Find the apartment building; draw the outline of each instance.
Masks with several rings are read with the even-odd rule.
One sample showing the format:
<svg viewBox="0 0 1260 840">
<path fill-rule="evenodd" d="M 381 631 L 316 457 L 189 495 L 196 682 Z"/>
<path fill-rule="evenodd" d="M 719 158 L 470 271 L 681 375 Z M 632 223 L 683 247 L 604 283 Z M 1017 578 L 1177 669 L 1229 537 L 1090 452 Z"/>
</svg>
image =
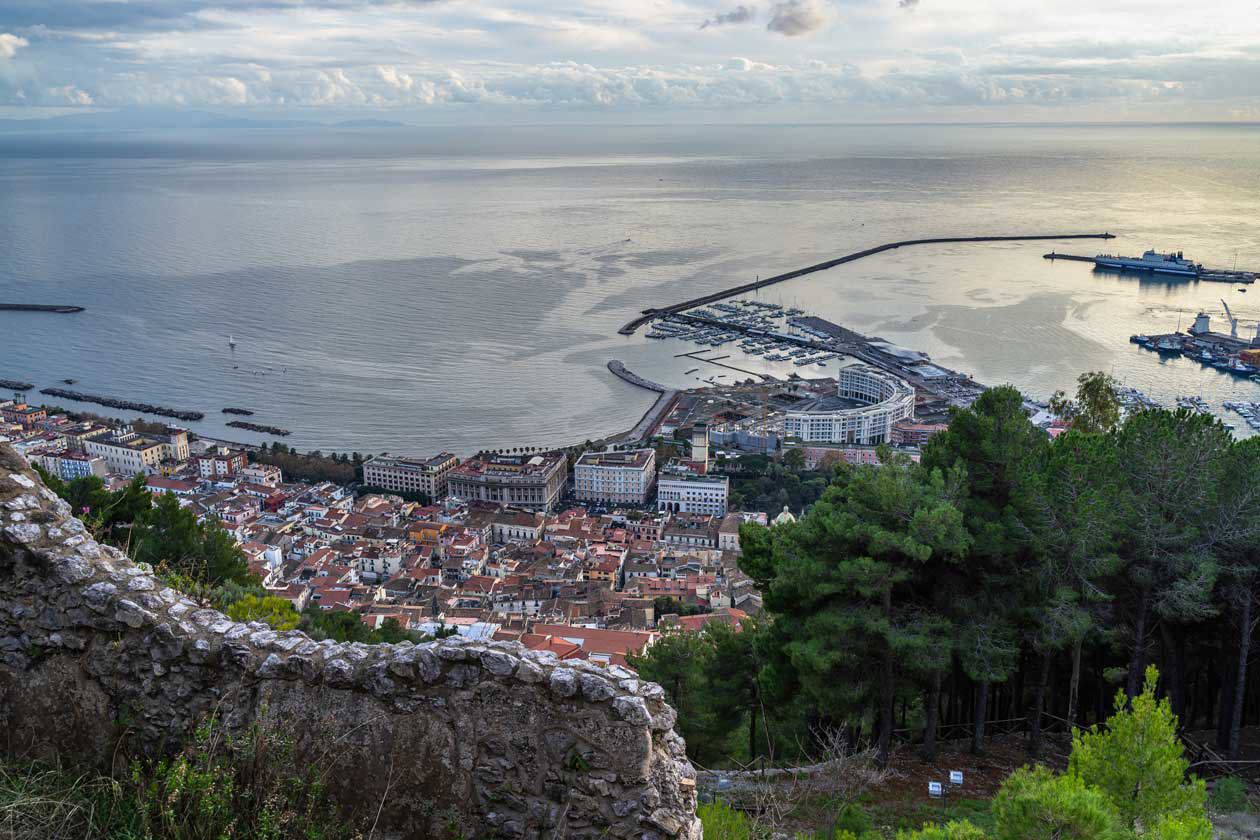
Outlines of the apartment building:
<svg viewBox="0 0 1260 840">
<path fill-rule="evenodd" d="M 580 457 L 574 466 L 574 490 L 576 498 L 583 501 L 619 504 L 644 505 L 651 499 L 656 481 L 656 461 L 654 449 L 641 449 L 632 451 L 612 452 L 587 452 Z"/>
</svg>

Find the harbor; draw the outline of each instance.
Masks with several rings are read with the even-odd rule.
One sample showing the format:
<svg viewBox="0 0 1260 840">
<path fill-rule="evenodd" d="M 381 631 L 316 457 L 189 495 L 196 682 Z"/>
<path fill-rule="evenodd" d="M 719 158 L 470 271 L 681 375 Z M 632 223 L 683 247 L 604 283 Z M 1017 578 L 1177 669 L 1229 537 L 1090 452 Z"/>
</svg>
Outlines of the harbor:
<svg viewBox="0 0 1260 840">
<path fill-rule="evenodd" d="M 661 316 L 681 312 L 759 290 L 780 283 L 888 251 L 917 245 L 1037 241 L 1050 240 L 1111 239 L 1115 236 L 1108 232 L 1098 233 L 1007 235 L 959 237 L 942 237 L 902 240 L 883 244 L 809 266 L 711 293 L 663 308 L 644 310 L 642 314 L 620 328 L 619 332 L 624 335 L 633 335 L 639 328 Z"/>
</svg>

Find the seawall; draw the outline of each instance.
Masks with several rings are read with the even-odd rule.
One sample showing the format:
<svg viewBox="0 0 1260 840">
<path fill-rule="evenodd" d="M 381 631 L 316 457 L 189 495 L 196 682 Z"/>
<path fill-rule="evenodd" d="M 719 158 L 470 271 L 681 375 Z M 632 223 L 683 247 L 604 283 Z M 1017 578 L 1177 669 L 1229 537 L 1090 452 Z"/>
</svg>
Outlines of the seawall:
<svg viewBox="0 0 1260 840">
<path fill-rule="evenodd" d="M 454 822 L 470 837 L 699 839 L 693 774 L 661 688 L 623 669 L 566 661 L 510 643 L 475 643 L 456 638 L 422 644 L 373 645 L 315 642 L 299 631 L 275 632 L 262 623 L 239 624 L 173 590 L 111 547 L 100 545 L 13 449 L 0 443 L 0 729 L 6 734 L 0 748 L 11 755 L 108 770 L 120 749 L 156 756 L 178 750 L 211 713 L 227 730 L 240 733 L 256 722 L 292 734 L 298 762 L 324 768 L 330 797 L 349 808 L 380 810 L 376 837 L 421 838 L 440 836 Z"/>
</svg>

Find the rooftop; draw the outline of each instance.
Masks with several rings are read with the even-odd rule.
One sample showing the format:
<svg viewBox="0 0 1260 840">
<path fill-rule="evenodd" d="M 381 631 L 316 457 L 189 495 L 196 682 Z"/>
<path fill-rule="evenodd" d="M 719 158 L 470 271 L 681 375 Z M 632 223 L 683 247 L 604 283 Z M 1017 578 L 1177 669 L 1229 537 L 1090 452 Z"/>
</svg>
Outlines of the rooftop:
<svg viewBox="0 0 1260 840">
<path fill-rule="evenodd" d="M 577 461 L 577 466 L 610 467 L 623 467 L 641 469 L 646 467 L 648 463 L 654 456 L 654 451 L 650 449 L 642 449 L 638 450 L 613 452 L 586 452 Z"/>
</svg>

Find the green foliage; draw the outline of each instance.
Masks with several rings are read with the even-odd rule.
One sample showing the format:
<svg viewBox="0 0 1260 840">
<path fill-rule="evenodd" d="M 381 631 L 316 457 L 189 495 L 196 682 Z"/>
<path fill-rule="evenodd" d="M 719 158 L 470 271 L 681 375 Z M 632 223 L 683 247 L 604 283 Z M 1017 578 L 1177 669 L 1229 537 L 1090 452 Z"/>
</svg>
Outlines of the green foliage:
<svg viewBox="0 0 1260 840">
<path fill-rule="evenodd" d="M 260 597 L 254 594 L 246 594 L 240 599 L 230 604 L 226 609 L 227 616 L 233 620 L 242 622 L 259 621 L 266 622 L 272 629 L 280 631 L 296 629 L 302 617 L 289 601 L 283 598 L 272 596 Z"/>
<path fill-rule="evenodd" d="M 338 642 L 360 642 L 369 644 L 392 643 L 403 641 L 418 642 L 424 640 L 424 634 L 405 630 L 395 618 L 386 619 L 379 629 L 373 629 L 363 622 L 357 613 L 341 610 L 322 610 L 311 605 L 302 614 L 300 628 L 316 640 L 331 639 Z"/>
<path fill-rule="evenodd" d="M 199 728 L 193 743 L 173 757 L 154 761 L 135 759 L 124 776 L 117 779 L 89 774 L 72 775 L 39 765 L 0 762 L 0 835 L 9 840 L 77 840 L 81 838 L 108 838 L 112 840 L 349 840 L 362 837 L 353 817 L 336 812 L 328 802 L 322 781 L 295 758 L 292 740 L 275 731 L 254 728 L 238 738 L 228 738 L 209 724 Z"/>
<path fill-rule="evenodd" d="M 988 840 L 983 831 L 972 823 L 962 819 L 962 821 L 951 821 L 943 825 L 928 824 L 918 831 L 910 832 L 899 832 L 896 840 Z"/>
<path fill-rule="evenodd" d="M 213 586 L 226 582 L 247 583 L 253 580 L 246 561 L 232 537 L 214 522 L 200 522 L 192 511 L 181 507 L 174 495 L 164 494 L 154 500 L 152 506 L 140 513 L 133 526 L 133 556 L 136 561 L 149 563 L 156 569 L 184 576 L 199 584 Z"/>
<path fill-rule="evenodd" d="M 1219 813 L 1234 813 L 1247 811 L 1249 804 L 1246 785 L 1242 780 L 1235 777 L 1227 777 L 1217 780 L 1210 791 L 1210 801 L 1212 810 Z"/>
<path fill-rule="evenodd" d="M 38 473 L 49 488 L 69 504 L 74 515 L 82 520 L 97 540 L 126 550 L 131 540 L 131 525 L 151 504 L 151 495 L 147 488 L 145 475 L 138 475 L 121 491 L 113 492 L 107 491 L 102 480 L 96 476 L 77 478 L 67 482 L 36 467 Z"/>
<path fill-rule="evenodd" d="M 1057 775 L 1043 767 L 1019 769 L 1004 783 L 992 805 L 996 824 L 995 840 L 1123 840 L 1124 834 L 1120 827 L 1118 815 L 1106 796 L 1097 790 L 1086 786 L 1077 776 Z"/>
<path fill-rule="evenodd" d="M 317 451 L 307 454 L 300 454 L 293 448 L 277 442 L 272 445 L 250 453 L 251 460 L 257 463 L 270 464 L 280 467 L 287 480 L 304 481 L 318 483 L 327 481 L 342 484 L 351 484 L 361 479 L 361 464 L 348 456 L 326 455 Z"/>
<path fill-rule="evenodd" d="M 1068 399 L 1063 391 L 1055 392 L 1050 401 L 1050 407 L 1053 412 L 1070 422 L 1073 429 L 1087 433 L 1102 433 L 1114 430 L 1120 422 L 1121 407 L 1114 391 L 1119 383 L 1111 376 L 1102 372 L 1088 372 L 1079 375 L 1076 399 Z"/>
<path fill-rule="evenodd" d="M 1147 670 L 1143 692 L 1132 699 L 1131 708 L 1127 708 L 1124 692 L 1117 692 L 1114 713 L 1104 730 L 1097 728 L 1074 735 L 1068 772 L 1084 784 L 1098 789 L 1112 802 L 1125 826 L 1136 830 L 1153 828 L 1167 817 L 1175 818 L 1181 829 L 1193 831 L 1196 821 L 1205 822 L 1206 789 L 1203 780 L 1184 781 L 1188 764 L 1177 736 L 1177 720 L 1167 700 L 1157 700 L 1155 690 L 1159 673 L 1152 667 Z"/>
<path fill-rule="evenodd" d="M 930 609 L 930 593 L 921 592 L 921 582 L 938 578 L 965 555 L 971 543 L 956 503 L 959 474 L 924 469 L 903 456 L 889 456 L 881 466 L 840 467 L 833 484 L 800 522 L 768 529 L 745 526 L 741 568 L 762 584 L 765 607 L 775 616 L 764 635 L 762 653 L 766 663 L 760 681 L 764 690 L 779 703 L 801 696 L 821 721 L 843 719 L 873 705 L 878 711 L 886 750 L 891 731 L 892 705 L 898 684 L 913 676 L 907 664 L 940 644 L 941 623 L 924 621 L 924 609 Z"/>
<path fill-rule="evenodd" d="M 743 814 L 720 802 L 700 804 L 697 809 L 697 815 L 701 821 L 705 840 L 753 840 L 754 836 L 753 823 Z"/>
<path fill-rule="evenodd" d="M 695 604 L 686 604 L 675 598 L 668 596 L 659 596 L 654 599 L 654 611 L 656 616 L 671 614 L 676 614 L 680 616 L 691 616 L 706 612 L 703 608 Z"/>
<path fill-rule="evenodd" d="M 792 461 L 801 464 L 801 468 L 794 468 L 786 463 L 775 463 L 762 456 L 742 456 L 738 462 L 739 472 L 731 479 L 730 506 L 733 510 L 759 511 L 773 517 L 786 507 L 793 511 L 804 510 L 817 501 L 828 485 L 832 474 L 828 471 L 807 471 L 803 469 L 803 461 Z"/>
</svg>

